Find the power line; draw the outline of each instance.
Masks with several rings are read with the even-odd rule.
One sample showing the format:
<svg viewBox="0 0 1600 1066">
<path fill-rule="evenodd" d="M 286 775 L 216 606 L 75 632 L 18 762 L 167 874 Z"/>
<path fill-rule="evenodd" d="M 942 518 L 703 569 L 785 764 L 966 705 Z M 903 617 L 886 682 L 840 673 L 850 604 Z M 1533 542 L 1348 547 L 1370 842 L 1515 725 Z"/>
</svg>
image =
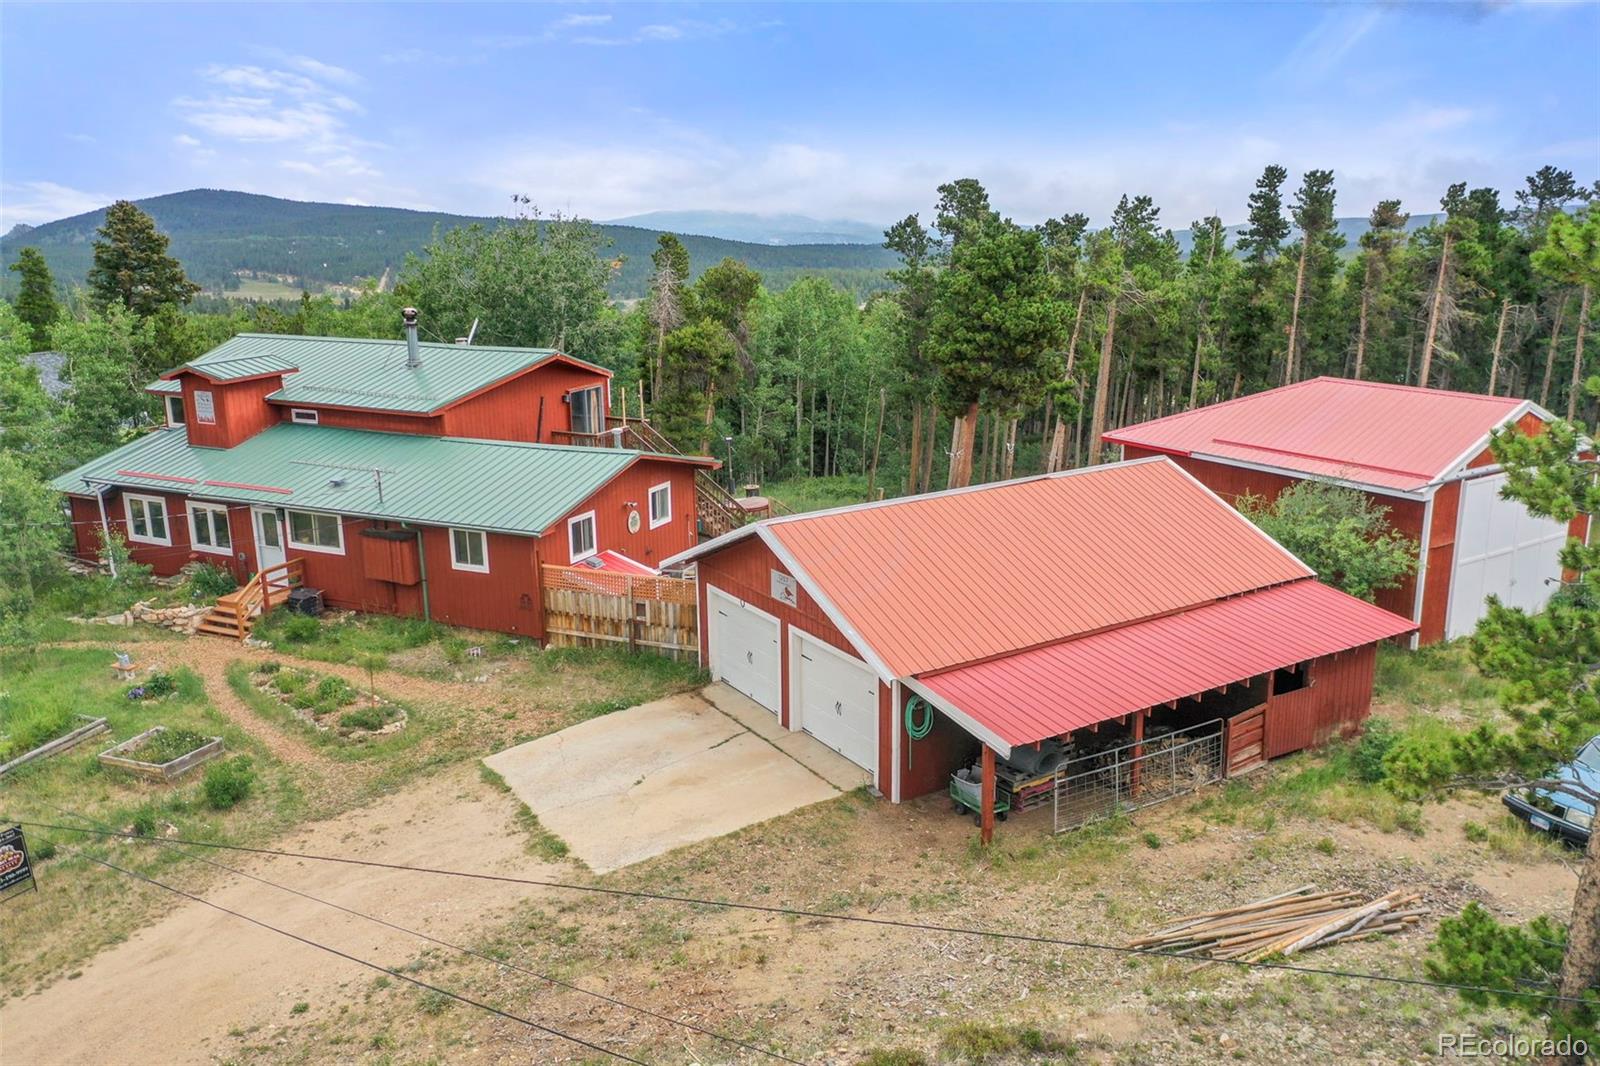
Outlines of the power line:
<svg viewBox="0 0 1600 1066">
<path fill-rule="evenodd" d="M 637 890 L 410 865 L 177 838 L 142 837 L 130 833 L 97 830 L 15 819 L 13 824 L 114 837 L 153 844 L 177 844 L 400 871 L 499 882 L 686 905 L 749 911 L 779 916 L 854 923 L 1040 945 L 1102 951 L 1129 956 L 1178 959 L 1189 963 L 1198 959 L 1178 952 L 972 927 L 913 922 L 908 920 L 823 912 L 761 904 L 717 900 Z M 1220 958 L 1206 961 L 1216 964 L 1456 991 L 1511 996 L 1553 1002 L 1593 1005 L 1593 998 L 1371 973 L 1270 962 Z"/>
<path fill-rule="evenodd" d="M 649 1066 L 647 1062 L 472 998 L 455 993 L 333 947 L 291 932 L 115 864 L 80 852 L 90 861 L 270 931 L 387 975 L 393 976 L 427 990 L 587 1048 L 613 1058 L 640 1066 Z"/>
<path fill-rule="evenodd" d="M 745 1050 L 799 1066 L 807 1066 L 803 1062 L 717 1032 L 548 975 L 383 919 L 198 855 L 192 855 L 195 859 L 207 865 L 257 882 L 345 913 L 459 952 L 463 954 L 546 982 L 701 1034 Z M 104 827 L 104 823 L 85 815 L 46 803 L 61 813 Z"/>
</svg>

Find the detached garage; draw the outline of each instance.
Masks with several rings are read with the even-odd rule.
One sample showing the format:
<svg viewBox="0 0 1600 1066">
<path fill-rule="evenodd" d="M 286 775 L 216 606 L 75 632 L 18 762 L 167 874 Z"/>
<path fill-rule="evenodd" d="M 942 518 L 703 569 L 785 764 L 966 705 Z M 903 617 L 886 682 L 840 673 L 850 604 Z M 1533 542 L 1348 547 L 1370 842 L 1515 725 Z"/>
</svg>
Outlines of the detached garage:
<svg viewBox="0 0 1600 1066">
<path fill-rule="evenodd" d="M 757 522 L 670 559 L 666 566 L 696 565 L 703 617 L 702 652 L 712 674 L 769 709 L 787 729 L 806 732 L 872 773 L 875 786 L 895 802 L 948 788 L 957 770 L 987 797 L 988 831 L 998 795 L 1016 811 L 1042 804 L 1038 784 L 1075 759 L 1096 766 L 1115 760 L 1117 794 L 1148 794 L 1156 768 L 1140 771 L 1149 748 L 1177 767 L 1181 742 L 1213 751 L 1221 772 L 1238 772 L 1354 729 L 1368 712 L 1377 642 L 1413 630 L 1410 621 L 1318 583 L 1310 570 L 1172 462 L 1157 458 Z"/>
<path fill-rule="evenodd" d="M 1558 588 L 1561 575 L 1558 553 L 1568 536 L 1587 537 L 1583 515 L 1567 525 L 1528 514 L 1520 503 L 1499 496 L 1505 479 L 1489 450 L 1490 433 L 1509 425 L 1527 434 L 1539 434 L 1553 415 L 1528 400 L 1323 377 L 1108 432 L 1103 440 L 1121 446 L 1124 459 L 1166 455 L 1231 503 L 1246 494 L 1272 498 L 1299 480 L 1320 479 L 1360 489 L 1389 510 L 1390 525 L 1419 542 L 1416 573 L 1396 588 L 1379 593 L 1379 604 L 1416 622 L 1412 647 L 1469 635 L 1485 612 L 1488 595 L 1531 612 L 1540 611 Z"/>
</svg>

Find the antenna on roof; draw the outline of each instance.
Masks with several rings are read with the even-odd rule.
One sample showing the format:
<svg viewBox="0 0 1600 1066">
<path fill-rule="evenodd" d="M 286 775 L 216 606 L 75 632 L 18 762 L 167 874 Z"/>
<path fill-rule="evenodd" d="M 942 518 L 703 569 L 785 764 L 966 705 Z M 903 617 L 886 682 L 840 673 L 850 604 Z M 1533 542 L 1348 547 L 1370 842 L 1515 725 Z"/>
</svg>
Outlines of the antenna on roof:
<svg viewBox="0 0 1600 1066">
<path fill-rule="evenodd" d="M 382 479 L 384 474 L 393 472 L 391 469 L 373 466 L 351 465 L 319 462 L 306 460 L 290 460 L 290 464 L 334 470 L 366 471 L 370 473 L 378 498 L 378 503 L 383 504 L 383 484 Z M 331 478 L 328 487 L 335 489 L 343 488 L 347 481 L 342 478 Z"/>
</svg>

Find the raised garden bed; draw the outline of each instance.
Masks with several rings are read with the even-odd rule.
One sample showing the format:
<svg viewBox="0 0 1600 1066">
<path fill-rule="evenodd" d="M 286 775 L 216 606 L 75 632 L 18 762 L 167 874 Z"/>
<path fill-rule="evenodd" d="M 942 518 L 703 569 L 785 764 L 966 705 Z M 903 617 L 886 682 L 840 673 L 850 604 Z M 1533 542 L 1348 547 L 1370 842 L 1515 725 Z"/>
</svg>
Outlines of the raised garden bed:
<svg viewBox="0 0 1600 1066">
<path fill-rule="evenodd" d="M 153 780 L 167 782 L 220 755 L 225 748 L 221 737 L 207 737 L 185 730 L 169 730 L 164 726 L 156 726 L 100 754 L 98 758 L 103 765 L 117 768 Z"/>
<path fill-rule="evenodd" d="M 284 667 L 273 660 L 260 664 L 251 675 L 251 683 L 257 690 L 279 702 L 297 719 L 319 731 L 333 733 L 343 739 L 359 741 L 391 734 L 404 729 L 407 719 L 405 709 L 396 703 L 363 691 L 340 677 L 323 675 L 302 668 Z"/>
<path fill-rule="evenodd" d="M 74 715 L 72 720 L 77 724 L 72 729 L 0 765 L 0 776 L 29 762 L 65 751 L 91 737 L 108 731 L 107 719 L 100 717 L 93 717 L 85 715 Z"/>
</svg>

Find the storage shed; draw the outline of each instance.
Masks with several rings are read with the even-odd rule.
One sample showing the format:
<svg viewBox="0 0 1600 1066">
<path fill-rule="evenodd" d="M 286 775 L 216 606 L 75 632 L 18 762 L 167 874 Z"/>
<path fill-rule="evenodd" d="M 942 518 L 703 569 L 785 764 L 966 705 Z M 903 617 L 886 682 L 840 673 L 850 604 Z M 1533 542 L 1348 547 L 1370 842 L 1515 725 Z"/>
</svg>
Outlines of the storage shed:
<svg viewBox="0 0 1600 1066">
<path fill-rule="evenodd" d="M 1142 743 L 1146 721 L 1206 718 L 1231 722 L 1230 758 L 1236 771 L 1355 727 L 1368 712 L 1377 642 L 1412 629 L 1410 621 L 1317 583 L 1310 570 L 1174 463 L 1156 458 L 757 522 L 677 556 L 663 565 L 696 563 L 702 614 L 702 659 L 713 674 L 772 711 L 789 730 L 804 730 L 872 772 L 876 787 L 896 802 L 945 788 L 952 772 L 981 758 L 992 795 L 997 761 L 1027 763 L 1046 745 L 1069 745 L 1103 729 Z"/>
<path fill-rule="evenodd" d="M 1507 425 L 1536 435 L 1553 416 L 1532 401 L 1372 382 L 1322 377 L 1112 431 L 1102 437 L 1129 459 L 1165 454 L 1231 503 L 1247 494 L 1272 498 L 1299 480 L 1320 479 L 1359 489 L 1388 510 L 1390 524 L 1420 544 L 1415 574 L 1378 597 L 1379 604 L 1416 622 L 1412 647 L 1471 634 L 1484 612 L 1486 597 L 1538 612 L 1560 585 L 1559 552 L 1568 536 L 1587 537 L 1586 521 L 1581 515 L 1569 525 L 1530 515 L 1520 503 L 1500 497 L 1505 477 L 1489 450 L 1490 432 Z"/>
</svg>

